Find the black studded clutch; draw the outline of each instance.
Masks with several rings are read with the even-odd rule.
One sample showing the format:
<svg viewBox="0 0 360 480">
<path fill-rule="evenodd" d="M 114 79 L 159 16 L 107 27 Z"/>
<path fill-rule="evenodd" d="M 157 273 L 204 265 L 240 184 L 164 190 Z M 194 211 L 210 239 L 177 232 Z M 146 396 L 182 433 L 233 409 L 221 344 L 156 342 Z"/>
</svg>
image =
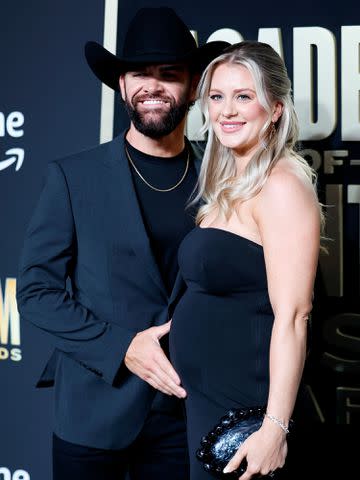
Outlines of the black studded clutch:
<svg viewBox="0 0 360 480">
<path fill-rule="evenodd" d="M 197 459 L 202 463 L 205 470 L 216 478 L 223 479 L 237 479 L 243 474 L 246 469 L 246 460 L 244 460 L 236 470 L 230 473 L 224 474 L 223 469 L 249 435 L 259 429 L 263 421 L 266 408 L 261 406 L 238 409 L 231 409 L 207 435 L 202 438 L 200 446 L 196 453 Z M 262 476 L 262 478 L 274 478 L 274 472 L 269 476 Z"/>
</svg>

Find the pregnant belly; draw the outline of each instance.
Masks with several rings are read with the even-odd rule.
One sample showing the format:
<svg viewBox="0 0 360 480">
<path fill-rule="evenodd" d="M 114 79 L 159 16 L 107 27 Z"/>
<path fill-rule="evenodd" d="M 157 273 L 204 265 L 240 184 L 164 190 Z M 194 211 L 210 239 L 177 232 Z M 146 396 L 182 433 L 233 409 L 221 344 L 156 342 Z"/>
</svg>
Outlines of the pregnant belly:
<svg viewBox="0 0 360 480">
<path fill-rule="evenodd" d="M 267 391 L 268 379 L 268 361 L 270 337 L 272 324 L 272 317 L 254 311 L 254 302 L 249 301 L 248 297 L 244 298 L 220 297 L 197 292 L 187 291 L 174 312 L 170 334 L 170 352 L 171 360 L 180 377 L 185 388 L 201 390 L 205 393 L 213 392 L 215 396 L 243 399 L 249 395 L 263 396 L 262 392 Z"/>
</svg>

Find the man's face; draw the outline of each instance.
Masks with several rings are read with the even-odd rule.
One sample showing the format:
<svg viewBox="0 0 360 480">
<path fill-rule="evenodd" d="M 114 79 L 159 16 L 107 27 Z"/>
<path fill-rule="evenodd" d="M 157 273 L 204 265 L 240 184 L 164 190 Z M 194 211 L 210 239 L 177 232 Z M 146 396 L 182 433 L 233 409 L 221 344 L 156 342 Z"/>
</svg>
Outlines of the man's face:
<svg viewBox="0 0 360 480">
<path fill-rule="evenodd" d="M 160 138 L 169 134 L 179 126 L 185 117 L 190 104 L 195 98 L 196 83 L 185 64 L 161 64 L 162 65 L 139 66 L 136 70 L 127 72 L 120 76 L 119 83 L 122 96 L 131 121 L 139 132 L 151 138 Z"/>
</svg>

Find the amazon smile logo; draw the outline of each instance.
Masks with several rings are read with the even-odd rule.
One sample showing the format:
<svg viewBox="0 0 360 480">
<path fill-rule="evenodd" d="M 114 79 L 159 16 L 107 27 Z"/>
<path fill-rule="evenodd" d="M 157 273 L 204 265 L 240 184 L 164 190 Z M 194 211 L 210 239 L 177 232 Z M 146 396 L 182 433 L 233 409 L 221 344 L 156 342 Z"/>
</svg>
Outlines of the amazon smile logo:
<svg viewBox="0 0 360 480">
<path fill-rule="evenodd" d="M 21 138 L 24 134 L 24 129 L 22 128 L 24 124 L 24 116 L 22 112 L 14 111 L 7 114 L 0 112 L 0 139 L 6 137 L 4 136 L 9 136 L 13 138 Z M 0 171 L 5 170 L 5 169 L 14 165 L 15 171 L 19 171 L 23 163 L 25 154 L 24 149 L 16 147 L 6 150 L 5 154 L 5 158 L 1 158 L 2 156 L 0 151 Z"/>
</svg>

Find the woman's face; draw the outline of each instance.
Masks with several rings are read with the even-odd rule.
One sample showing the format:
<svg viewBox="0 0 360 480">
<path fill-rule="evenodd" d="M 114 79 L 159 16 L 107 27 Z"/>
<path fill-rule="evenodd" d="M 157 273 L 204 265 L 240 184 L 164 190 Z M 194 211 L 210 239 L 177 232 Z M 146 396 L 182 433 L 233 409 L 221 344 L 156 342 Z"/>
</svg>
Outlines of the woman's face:
<svg viewBox="0 0 360 480">
<path fill-rule="evenodd" d="M 210 120 L 216 135 L 220 142 L 225 146 L 231 148 L 236 156 L 247 156 L 252 154 L 257 148 L 259 144 L 259 134 L 261 130 L 268 118 L 268 114 L 258 101 L 252 76 L 247 68 L 241 65 L 228 63 L 219 65 L 213 73 L 211 81 L 208 101 L 208 105 Z"/>
</svg>

